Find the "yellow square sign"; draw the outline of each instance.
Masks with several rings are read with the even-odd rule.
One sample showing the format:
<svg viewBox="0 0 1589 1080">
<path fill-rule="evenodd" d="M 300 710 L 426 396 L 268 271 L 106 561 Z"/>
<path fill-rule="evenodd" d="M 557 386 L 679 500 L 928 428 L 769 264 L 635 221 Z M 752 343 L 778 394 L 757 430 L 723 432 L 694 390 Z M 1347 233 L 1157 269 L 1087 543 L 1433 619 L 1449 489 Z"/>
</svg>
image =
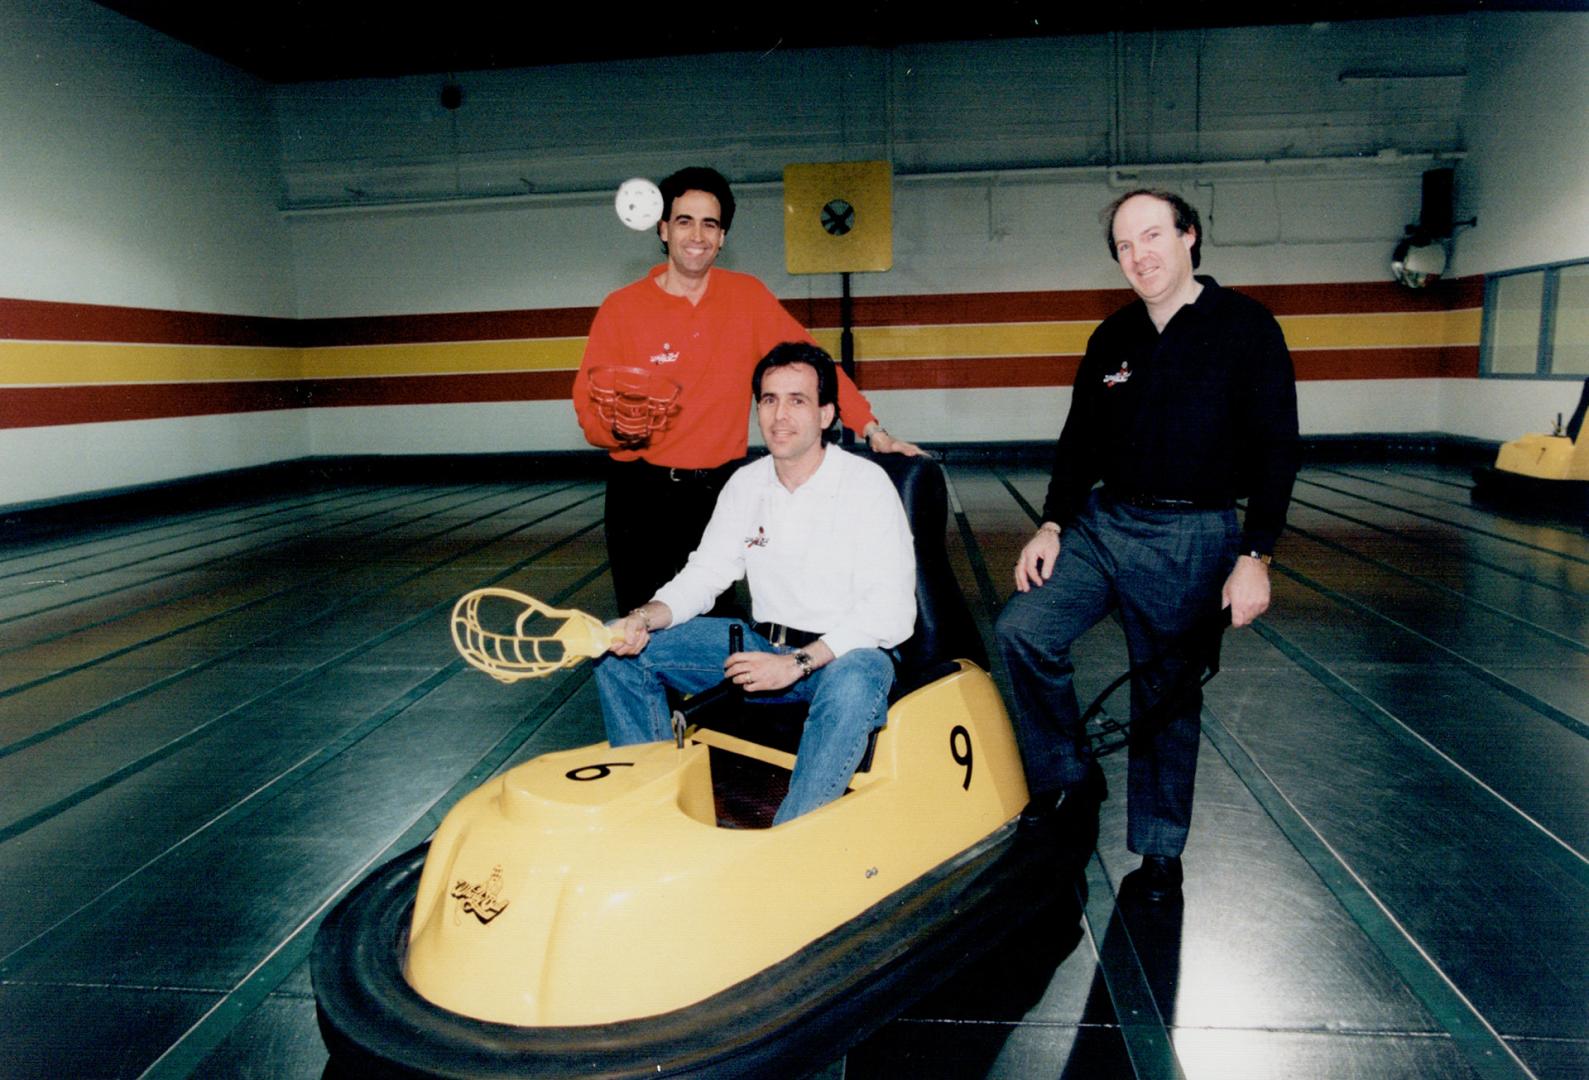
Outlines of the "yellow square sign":
<svg viewBox="0 0 1589 1080">
<path fill-rule="evenodd" d="M 892 168 L 888 161 L 788 164 L 784 171 L 786 268 L 792 274 L 886 271 L 892 267 Z"/>
</svg>

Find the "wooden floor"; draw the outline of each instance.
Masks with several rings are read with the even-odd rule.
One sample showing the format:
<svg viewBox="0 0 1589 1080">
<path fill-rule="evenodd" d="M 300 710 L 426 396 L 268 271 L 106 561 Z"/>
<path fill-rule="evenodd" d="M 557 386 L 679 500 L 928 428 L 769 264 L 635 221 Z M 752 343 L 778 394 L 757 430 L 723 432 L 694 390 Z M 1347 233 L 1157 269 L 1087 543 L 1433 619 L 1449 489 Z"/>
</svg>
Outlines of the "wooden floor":
<svg viewBox="0 0 1589 1080">
<path fill-rule="evenodd" d="M 1116 907 L 1114 889 L 1135 862 L 1124 849 L 1124 799 L 1106 802 L 1076 919 L 1051 919 L 993 962 L 966 973 L 849 1054 L 848 1077 L 1428 1078 L 1589 1076 L 1589 539 L 1580 529 L 1510 518 L 1472 506 L 1461 471 L 1420 463 L 1308 467 L 1275 566 L 1275 606 L 1256 628 L 1226 636 L 1223 672 L 1209 685 L 1184 904 L 1155 912 Z M 492 582 L 608 613 L 599 485 L 574 478 L 537 483 L 329 484 L 215 493 L 194 505 L 14 520 L 0 546 L 0 1077 L 318 1077 L 325 1063 L 304 959 L 323 913 L 375 863 L 424 839 L 450 804 L 495 771 L 536 754 L 601 738 L 589 668 L 507 688 L 462 667 L 449 645 L 445 615 L 457 594 Z M 1009 569 L 1043 496 L 1044 478 L 1030 467 L 952 463 L 951 557 L 983 628 L 1010 587 Z M 1077 648 L 1083 693 L 1124 670 L 1120 632 L 1107 620 Z M 1124 791 L 1122 757 L 1105 759 L 1113 791 Z"/>
</svg>

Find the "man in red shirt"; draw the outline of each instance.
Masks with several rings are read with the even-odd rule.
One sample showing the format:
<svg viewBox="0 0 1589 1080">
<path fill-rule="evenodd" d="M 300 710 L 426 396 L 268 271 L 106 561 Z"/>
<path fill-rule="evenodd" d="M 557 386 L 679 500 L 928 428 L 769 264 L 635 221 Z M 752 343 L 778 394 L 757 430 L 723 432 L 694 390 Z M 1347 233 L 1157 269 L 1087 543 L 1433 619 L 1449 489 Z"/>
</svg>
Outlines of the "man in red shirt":
<svg viewBox="0 0 1589 1080">
<path fill-rule="evenodd" d="M 815 342 L 755 277 L 714 267 L 732 222 L 736 202 L 727 181 L 713 169 L 694 167 L 678 171 L 661 182 L 664 211 L 657 230 L 668 259 L 644 278 L 608 296 L 597 312 L 573 389 L 573 404 L 588 442 L 610 452 L 606 499 L 606 536 L 618 609 L 624 612 L 643 604 L 680 570 L 700 540 L 723 484 L 747 453 L 750 376 L 757 362 L 777 345 L 787 341 Z M 646 438 L 622 438 L 598 412 L 590 394 L 591 371 L 603 367 L 640 368 L 656 372 L 680 387 L 671 422 Z M 852 381 L 840 373 L 840 416 L 878 452 L 921 453 L 918 447 L 888 435 Z"/>
</svg>

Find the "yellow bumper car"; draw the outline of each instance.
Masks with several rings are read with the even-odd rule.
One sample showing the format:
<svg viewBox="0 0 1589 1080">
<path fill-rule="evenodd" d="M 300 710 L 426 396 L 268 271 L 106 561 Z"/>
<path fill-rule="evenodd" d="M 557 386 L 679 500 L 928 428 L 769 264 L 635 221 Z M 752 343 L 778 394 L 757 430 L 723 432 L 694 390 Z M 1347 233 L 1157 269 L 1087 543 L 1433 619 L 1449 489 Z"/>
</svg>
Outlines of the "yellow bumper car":
<svg viewBox="0 0 1589 1080">
<path fill-rule="evenodd" d="M 1589 439 L 1583 432 L 1585 413 L 1589 405 L 1589 379 L 1586 379 L 1576 409 L 1564 429 L 1558 415 L 1556 429 L 1550 433 L 1531 433 L 1502 445 L 1493 466 L 1474 470 L 1473 498 L 1479 501 L 1497 503 L 1521 509 L 1538 509 L 1589 517 Z"/>
<path fill-rule="evenodd" d="M 800 1076 L 843 1055 L 847 1048 L 1040 911 L 1063 888 L 1059 818 L 1034 827 L 1018 820 L 1029 798 L 1011 728 L 943 547 L 946 499 L 941 471 L 931 462 L 881 457 L 902 492 L 917 540 L 919 613 L 886 722 L 845 796 L 796 820 L 768 827 L 794 759 L 799 720 L 770 719 L 722 687 L 691 700 L 674 741 L 613 749 L 605 743 L 538 757 L 485 784 L 455 805 L 430 842 L 377 870 L 333 911 L 317 936 L 311 965 L 322 1031 L 334 1058 L 364 1075 L 653 1077 Z M 585 646 L 569 642 L 601 627 L 587 624 L 561 641 L 565 664 Z"/>
</svg>

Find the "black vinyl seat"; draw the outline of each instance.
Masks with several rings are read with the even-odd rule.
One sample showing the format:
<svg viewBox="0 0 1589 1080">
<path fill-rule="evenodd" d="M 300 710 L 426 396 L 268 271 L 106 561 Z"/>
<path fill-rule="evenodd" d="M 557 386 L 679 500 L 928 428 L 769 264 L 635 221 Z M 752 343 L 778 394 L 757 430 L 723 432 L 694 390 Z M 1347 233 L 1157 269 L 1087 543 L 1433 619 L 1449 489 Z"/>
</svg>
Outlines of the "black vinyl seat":
<svg viewBox="0 0 1589 1080">
<path fill-rule="evenodd" d="M 1589 378 L 1585 378 L 1579 401 L 1565 429 L 1565 435 L 1576 445 L 1582 430 L 1585 418 L 1586 410 L 1589 410 Z"/>
<path fill-rule="evenodd" d="M 985 669 L 989 666 L 986 649 L 973 621 L 969 607 L 950 566 L 945 541 L 948 517 L 947 481 L 941 466 L 930 458 L 868 453 L 860 455 L 878 464 L 889 476 L 899 493 L 912 531 L 917 568 L 916 600 L 917 618 L 912 636 L 899 646 L 895 697 L 932 681 L 953 668 L 954 661 L 967 658 Z"/>
</svg>

